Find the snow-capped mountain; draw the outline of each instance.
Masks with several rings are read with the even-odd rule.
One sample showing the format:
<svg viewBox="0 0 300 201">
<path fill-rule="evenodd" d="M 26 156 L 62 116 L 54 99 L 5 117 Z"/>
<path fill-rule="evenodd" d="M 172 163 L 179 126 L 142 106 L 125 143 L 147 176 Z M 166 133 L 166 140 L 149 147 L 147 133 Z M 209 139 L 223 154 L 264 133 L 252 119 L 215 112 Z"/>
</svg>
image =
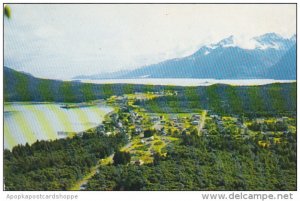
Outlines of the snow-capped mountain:
<svg viewBox="0 0 300 201">
<path fill-rule="evenodd" d="M 287 50 L 289 49 L 295 44 L 296 40 L 296 35 L 294 35 L 290 38 L 285 38 L 277 34 L 273 33 L 268 33 L 263 35 L 249 39 L 248 44 L 252 44 L 251 45 L 250 47 L 246 47 L 239 43 L 238 39 L 236 38 L 232 35 L 224 39 L 223 39 L 217 43 L 204 46 L 201 48 L 207 48 L 207 50 L 211 49 L 215 49 L 221 47 L 225 48 L 228 47 L 239 47 L 245 49 L 262 49 L 260 50 L 269 49 L 274 49 Z"/>
<path fill-rule="evenodd" d="M 296 37 L 295 35 L 290 38 L 286 38 L 274 33 L 268 33 L 257 37 L 251 38 L 250 41 L 245 41 L 251 46 L 246 47 L 236 38 L 234 36 L 230 36 L 215 43 L 202 46 L 193 54 L 187 57 L 171 59 L 155 64 L 142 67 L 132 71 L 120 74 L 116 73 L 104 75 L 95 75 L 89 79 L 106 78 L 191 78 L 204 78 L 227 79 L 240 79 L 263 78 L 290 79 L 294 79 L 296 74 L 296 57 L 289 53 L 289 56 L 284 60 L 289 59 L 289 62 L 284 63 L 282 59 L 287 52 L 291 51 L 292 53 L 296 51 L 296 48 L 293 49 L 296 43 Z M 289 77 L 284 73 L 285 69 L 289 69 Z M 84 79 L 83 77 L 79 76 L 75 79 Z M 279 66 L 275 64 L 282 62 Z M 276 69 L 276 72 L 275 72 L 271 69 Z"/>
<path fill-rule="evenodd" d="M 268 33 L 261 36 L 253 38 L 257 43 L 256 46 L 256 48 L 263 49 L 267 49 L 271 48 L 278 49 L 287 50 L 289 49 L 295 44 L 296 40 L 296 36 L 294 35 L 290 38 L 284 38 L 274 33 Z"/>
<path fill-rule="evenodd" d="M 295 80 L 296 78 L 296 67 L 297 69 L 296 62 L 296 45 L 294 45 L 294 46 L 290 48 L 280 60 L 275 65 L 270 68 L 266 70 L 265 75 L 267 75 L 269 78 L 276 79 L 288 80 L 291 79 Z"/>
<path fill-rule="evenodd" d="M 236 46 L 234 39 L 234 36 L 232 35 L 220 41 L 216 44 L 212 44 L 208 46 L 209 48 L 214 49 L 220 47 L 232 47 Z"/>
</svg>

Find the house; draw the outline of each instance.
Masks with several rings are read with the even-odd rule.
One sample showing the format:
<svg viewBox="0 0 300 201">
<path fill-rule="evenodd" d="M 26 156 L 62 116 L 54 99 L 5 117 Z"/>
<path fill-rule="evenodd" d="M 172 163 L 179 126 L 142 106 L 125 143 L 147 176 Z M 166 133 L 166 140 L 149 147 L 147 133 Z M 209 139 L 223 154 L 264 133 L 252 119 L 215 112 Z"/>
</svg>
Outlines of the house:
<svg viewBox="0 0 300 201">
<path fill-rule="evenodd" d="M 130 114 L 132 117 L 136 117 L 137 115 L 137 113 L 135 112 L 130 112 Z"/>
<path fill-rule="evenodd" d="M 219 119 L 221 118 L 217 115 L 210 115 L 210 117 L 215 119 Z"/>
<path fill-rule="evenodd" d="M 177 122 L 178 118 L 176 115 L 172 115 L 172 117 L 171 115 L 169 119 L 175 122 L 176 120 Z"/>
<path fill-rule="evenodd" d="M 238 126 L 242 129 L 246 129 L 247 127 L 246 126 L 242 124 L 243 125 Z"/>
<path fill-rule="evenodd" d="M 117 103 L 121 103 L 124 102 L 125 98 L 121 96 L 119 96 L 115 98 L 115 100 Z"/>
<path fill-rule="evenodd" d="M 137 160 L 133 163 L 136 165 L 141 165 L 145 163 L 140 159 L 138 160 Z"/>
<path fill-rule="evenodd" d="M 282 117 L 282 119 L 284 122 L 288 121 L 288 117 Z"/>
<path fill-rule="evenodd" d="M 150 142 L 148 141 L 153 141 L 154 140 L 154 136 L 152 136 L 148 138 L 147 141 Z"/>
<path fill-rule="evenodd" d="M 256 123 L 264 123 L 265 119 L 263 118 L 256 118 Z"/>
<path fill-rule="evenodd" d="M 125 106 L 124 106 L 119 109 L 123 112 L 129 112 L 129 108 Z"/>
<path fill-rule="evenodd" d="M 170 118 L 171 121 L 176 122 L 179 120 L 175 117 L 172 118 Z"/>
<path fill-rule="evenodd" d="M 162 130 L 161 133 L 163 136 L 166 136 L 167 134 L 165 130 Z"/>
<path fill-rule="evenodd" d="M 288 121 L 288 117 L 283 117 L 276 120 L 282 122 L 287 122 Z"/>
<path fill-rule="evenodd" d="M 192 119 L 196 119 L 200 120 L 200 115 L 198 114 L 193 114 L 192 117 Z"/>
<path fill-rule="evenodd" d="M 198 125 L 199 123 L 199 121 L 192 121 L 192 123 L 190 124 L 194 125 Z"/>
<path fill-rule="evenodd" d="M 123 126 L 121 122 L 118 122 L 117 125 L 119 128 L 122 128 Z"/>
<path fill-rule="evenodd" d="M 160 131 L 162 129 L 162 125 L 159 124 L 155 124 L 154 127 L 155 130 Z"/>
<path fill-rule="evenodd" d="M 103 121 L 103 124 L 110 124 L 112 122 L 108 121 Z"/>
<path fill-rule="evenodd" d="M 223 125 L 223 122 L 220 120 L 219 119 L 216 123 L 218 124 L 216 125 Z"/>
<path fill-rule="evenodd" d="M 135 129 L 135 133 L 138 134 L 139 134 L 143 131 L 141 127 L 136 127 Z"/>
<path fill-rule="evenodd" d="M 87 187 L 87 182 L 83 182 L 85 183 L 81 184 L 80 189 L 81 190 L 85 190 Z"/>
<path fill-rule="evenodd" d="M 160 120 L 161 119 L 157 116 L 151 116 L 151 120 L 152 122 L 156 122 Z"/>
</svg>

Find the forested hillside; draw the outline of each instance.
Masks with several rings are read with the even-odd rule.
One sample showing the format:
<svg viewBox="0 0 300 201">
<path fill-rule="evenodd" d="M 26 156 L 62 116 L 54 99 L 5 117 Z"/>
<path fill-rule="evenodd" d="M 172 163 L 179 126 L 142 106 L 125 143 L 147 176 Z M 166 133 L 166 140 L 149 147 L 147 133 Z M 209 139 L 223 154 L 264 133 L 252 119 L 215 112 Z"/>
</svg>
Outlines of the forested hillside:
<svg viewBox="0 0 300 201">
<path fill-rule="evenodd" d="M 212 110 L 214 112 L 221 114 L 243 114 L 249 116 L 279 116 L 284 114 L 296 116 L 296 83 L 286 83 L 284 84 L 274 84 L 259 86 L 241 86 L 219 85 L 213 85 L 206 87 L 188 87 L 179 89 L 177 96 L 166 96 L 146 101 L 137 101 L 136 104 L 144 107 L 150 112 L 196 112 L 202 109 Z"/>
<path fill-rule="evenodd" d="M 76 136 L 72 138 L 61 139 L 52 141 L 38 141 L 31 145 L 19 145 L 13 148 L 12 151 L 6 150 L 4 152 L 4 176 L 5 190 L 66 190 L 72 186 L 79 179 L 89 172 L 91 167 L 96 165 L 99 159 L 106 157 L 118 149 L 128 141 L 125 135 L 108 136 L 104 136 L 98 133 L 85 133 L 82 137 Z"/>
<path fill-rule="evenodd" d="M 4 101 L 44 101 L 67 102 L 82 102 L 91 100 L 107 98 L 113 95 L 121 95 L 125 93 L 131 93 L 134 91 L 140 91 L 141 86 L 137 85 L 108 84 L 106 85 L 82 83 L 73 81 L 63 81 L 37 78 L 33 76 L 4 67 Z"/>
<path fill-rule="evenodd" d="M 166 112 L 189 112 L 196 111 L 200 109 L 205 109 L 212 110 L 219 113 L 243 113 L 249 115 L 269 115 L 290 114 L 295 115 L 296 107 L 296 83 L 282 83 L 259 86 L 241 86 L 219 85 L 192 87 L 162 86 L 146 85 L 120 84 L 91 84 L 76 82 L 66 82 L 54 80 L 41 79 L 4 67 L 4 97 L 5 101 L 45 101 L 68 102 L 80 102 L 98 99 L 108 98 L 113 95 L 131 94 L 137 92 L 145 92 L 145 93 L 169 90 L 177 91 L 178 96 L 166 96 L 158 98 L 145 102 L 136 102 L 137 105 L 141 105 L 150 111 L 155 112 L 163 111 Z"/>
<path fill-rule="evenodd" d="M 155 157 L 154 164 L 138 166 L 136 165 L 119 165 L 101 166 L 98 173 L 89 181 L 87 190 L 296 190 L 296 136 L 291 136 L 283 140 L 286 142 L 279 144 L 274 144 L 268 148 L 264 148 L 258 145 L 258 138 L 243 140 L 239 140 L 223 135 L 216 135 L 212 137 L 199 136 L 195 135 L 189 135 L 185 136 L 180 136 L 180 141 L 167 147 L 167 157 Z"/>
</svg>

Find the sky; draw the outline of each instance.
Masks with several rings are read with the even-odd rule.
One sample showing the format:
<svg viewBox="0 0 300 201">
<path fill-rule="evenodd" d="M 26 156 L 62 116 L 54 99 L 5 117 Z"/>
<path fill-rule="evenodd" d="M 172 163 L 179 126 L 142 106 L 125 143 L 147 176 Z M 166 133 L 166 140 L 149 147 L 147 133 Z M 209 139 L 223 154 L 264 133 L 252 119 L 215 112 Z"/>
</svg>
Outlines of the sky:
<svg viewBox="0 0 300 201">
<path fill-rule="evenodd" d="M 92 4 L 88 5 L 78 4 L 15 4 L 10 6 L 12 11 L 12 17 L 4 20 L 4 65 L 19 71 L 23 71 L 42 78 L 63 79 L 69 79 L 78 75 L 88 75 L 134 69 L 146 65 L 157 63 L 168 59 L 186 56 L 194 52 L 203 45 L 214 43 L 233 34 L 241 46 L 247 47 L 250 38 L 274 31 L 287 39 L 296 33 L 296 4 L 268 4 L 238 4 L 234 5 L 224 4 L 158 4 L 140 4 L 136 5 L 128 4 Z"/>
</svg>

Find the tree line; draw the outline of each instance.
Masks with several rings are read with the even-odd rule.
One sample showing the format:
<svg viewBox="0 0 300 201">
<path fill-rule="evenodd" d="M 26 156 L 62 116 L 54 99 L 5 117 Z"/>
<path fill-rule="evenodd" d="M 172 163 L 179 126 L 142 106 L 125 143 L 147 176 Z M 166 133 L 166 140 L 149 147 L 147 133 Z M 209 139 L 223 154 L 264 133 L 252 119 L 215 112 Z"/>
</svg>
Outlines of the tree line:
<svg viewBox="0 0 300 201">
<path fill-rule="evenodd" d="M 83 136 L 76 136 L 72 138 L 60 139 L 52 141 L 38 141 L 31 145 L 20 145 L 16 146 L 11 150 L 4 150 L 4 178 L 5 190 L 59 190 L 66 190 L 73 186 L 76 181 L 82 178 L 85 174 L 89 172 L 91 167 L 95 166 L 100 159 L 108 156 L 113 153 L 126 143 L 127 143 L 127 137 L 123 134 L 118 134 L 114 136 L 106 136 L 96 132 L 92 133 L 84 133 Z"/>
<path fill-rule="evenodd" d="M 267 148 L 260 147 L 256 138 L 246 139 L 236 139 L 229 136 L 215 135 L 211 137 L 199 136 L 195 134 L 178 136 L 180 140 L 171 144 L 167 148 L 167 153 L 166 157 L 156 156 L 153 164 L 141 165 L 142 166 L 130 164 L 126 165 L 120 164 L 114 164 L 107 166 L 101 166 L 98 171 L 87 184 L 87 190 L 173 190 L 269 190 L 296 190 L 296 135 L 292 135 L 284 139 L 282 143 L 278 144 L 273 144 Z"/>
</svg>

